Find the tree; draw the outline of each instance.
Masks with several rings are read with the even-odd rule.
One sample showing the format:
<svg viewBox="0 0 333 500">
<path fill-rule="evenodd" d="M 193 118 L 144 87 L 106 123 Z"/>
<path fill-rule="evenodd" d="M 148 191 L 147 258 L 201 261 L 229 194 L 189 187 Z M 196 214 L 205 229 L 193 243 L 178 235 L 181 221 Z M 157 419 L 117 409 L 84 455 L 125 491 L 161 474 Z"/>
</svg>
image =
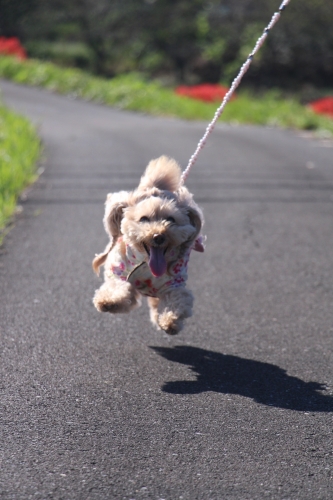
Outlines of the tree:
<svg viewBox="0 0 333 500">
<path fill-rule="evenodd" d="M 88 47 L 93 55 L 93 72 L 109 76 L 130 71 L 140 71 L 151 77 L 172 76 L 175 81 L 194 83 L 198 81 L 216 82 L 222 80 L 231 82 L 273 14 L 279 8 L 280 0 L 49 0 L 0 0 L 1 17 L 0 22 L 1 34 L 21 36 L 23 40 L 80 41 Z M 333 80 L 333 3 L 326 0 L 303 0 L 290 2 L 281 20 L 270 33 L 266 43 L 257 55 L 246 78 L 245 82 L 266 85 L 299 85 L 302 81 L 329 86 Z"/>
</svg>

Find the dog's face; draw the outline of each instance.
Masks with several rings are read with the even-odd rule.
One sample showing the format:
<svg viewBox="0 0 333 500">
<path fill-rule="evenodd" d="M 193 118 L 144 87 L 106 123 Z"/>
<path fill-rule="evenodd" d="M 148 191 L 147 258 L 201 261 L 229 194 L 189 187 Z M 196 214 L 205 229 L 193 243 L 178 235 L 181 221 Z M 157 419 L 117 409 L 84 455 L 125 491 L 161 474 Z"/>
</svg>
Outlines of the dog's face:
<svg viewBox="0 0 333 500">
<path fill-rule="evenodd" d="M 129 244 L 145 255 L 151 271 L 154 276 L 162 276 L 166 271 L 169 263 L 178 259 L 184 249 L 191 245 L 198 233 L 198 229 L 196 225 L 194 210 L 188 207 L 178 206 L 176 199 L 169 199 L 161 197 L 152 196 L 138 202 L 138 203 L 125 209 L 121 225 L 121 231 L 124 236 L 125 242 Z"/>
</svg>

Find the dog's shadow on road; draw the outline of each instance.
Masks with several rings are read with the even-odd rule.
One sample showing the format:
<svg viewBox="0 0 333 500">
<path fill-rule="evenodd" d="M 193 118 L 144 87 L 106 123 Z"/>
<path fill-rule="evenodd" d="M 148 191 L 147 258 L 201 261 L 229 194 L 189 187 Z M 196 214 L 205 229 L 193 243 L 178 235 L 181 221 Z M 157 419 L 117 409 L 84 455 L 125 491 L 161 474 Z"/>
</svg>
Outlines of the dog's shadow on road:
<svg viewBox="0 0 333 500">
<path fill-rule="evenodd" d="M 333 412 L 333 397 L 320 393 L 325 390 L 325 385 L 317 382 L 306 382 L 296 377 L 288 375 L 285 370 L 275 365 L 231 355 L 226 355 L 221 353 L 184 345 L 172 347 L 150 347 L 157 353 L 167 360 L 189 366 L 196 375 L 196 380 L 168 381 L 161 387 L 164 392 L 175 394 L 196 394 L 209 391 L 227 394 L 238 394 L 245 397 L 251 398 L 258 403 L 269 406 L 299 411 L 324 412 Z"/>
</svg>

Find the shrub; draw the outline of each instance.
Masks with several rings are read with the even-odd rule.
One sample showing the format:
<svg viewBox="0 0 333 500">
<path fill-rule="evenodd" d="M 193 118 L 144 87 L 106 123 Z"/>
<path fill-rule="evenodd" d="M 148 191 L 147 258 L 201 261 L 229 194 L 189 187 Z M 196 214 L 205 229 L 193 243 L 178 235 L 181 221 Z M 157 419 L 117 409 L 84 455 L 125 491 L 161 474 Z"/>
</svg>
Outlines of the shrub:
<svg viewBox="0 0 333 500">
<path fill-rule="evenodd" d="M 27 59 L 27 55 L 25 50 L 18 39 L 19 38 L 13 37 L 0 37 L 0 54 L 2 54 L 14 56 L 21 60 Z"/>
<path fill-rule="evenodd" d="M 322 98 L 313 102 L 309 104 L 310 107 L 315 113 L 320 114 L 326 115 L 333 118 L 333 97 L 327 96 L 329 97 Z"/>
<path fill-rule="evenodd" d="M 175 89 L 176 94 L 185 96 L 206 102 L 210 102 L 221 101 L 225 96 L 229 89 L 228 88 L 218 84 L 212 84 L 207 83 L 193 86 L 180 86 Z"/>
</svg>

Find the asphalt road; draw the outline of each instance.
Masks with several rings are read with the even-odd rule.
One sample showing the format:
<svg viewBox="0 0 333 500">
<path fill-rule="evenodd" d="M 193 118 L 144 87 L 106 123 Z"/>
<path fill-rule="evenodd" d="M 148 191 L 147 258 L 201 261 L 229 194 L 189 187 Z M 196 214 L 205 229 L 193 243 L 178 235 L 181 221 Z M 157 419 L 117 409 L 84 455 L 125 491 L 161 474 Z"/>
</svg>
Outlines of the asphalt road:
<svg viewBox="0 0 333 500">
<path fill-rule="evenodd" d="M 302 137 L 293 132 L 262 128 L 218 126 L 190 175 L 187 183 L 205 212 L 206 253 L 191 256 L 189 284 L 196 296 L 195 313 L 179 336 L 171 338 L 150 326 L 146 305 L 129 315 L 114 316 L 97 312 L 90 301 L 100 282 L 91 269 L 91 259 L 108 242 L 102 224 L 104 200 L 108 192 L 134 188 L 148 161 L 164 153 L 176 158 L 184 168 L 207 124 L 157 118 L 112 109 L 2 82 L 5 102 L 37 123 L 44 143 L 44 173 L 22 203 L 23 211 L 6 239 L 0 255 L 1 437 L 0 497 L 4 499 L 163 499 L 167 500 L 274 499 L 333 499 L 333 151 L 331 143 Z"/>
</svg>

